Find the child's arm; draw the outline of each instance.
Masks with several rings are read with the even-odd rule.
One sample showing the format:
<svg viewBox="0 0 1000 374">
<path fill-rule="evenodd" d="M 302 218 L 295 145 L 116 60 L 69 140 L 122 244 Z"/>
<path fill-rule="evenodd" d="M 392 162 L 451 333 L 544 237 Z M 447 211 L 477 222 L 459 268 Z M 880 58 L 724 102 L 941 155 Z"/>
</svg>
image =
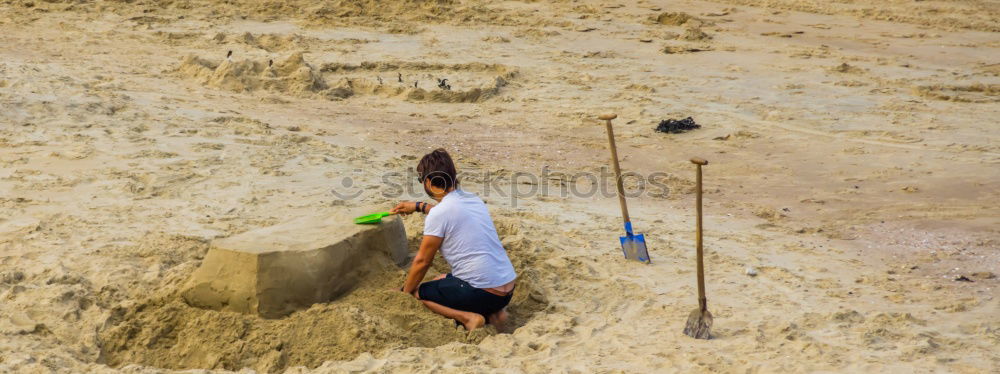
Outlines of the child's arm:
<svg viewBox="0 0 1000 374">
<path fill-rule="evenodd" d="M 405 201 L 399 203 L 393 208 L 389 211 L 392 213 L 405 215 L 418 211 L 420 211 L 425 214 L 430 212 L 430 211 L 435 205 L 427 203 L 421 202 L 417 202 Z"/>
<path fill-rule="evenodd" d="M 443 238 L 430 235 L 424 235 L 418 252 L 412 263 L 401 291 L 417 296 L 416 293 L 420 283 L 423 279 L 443 241 Z"/>
</svg>

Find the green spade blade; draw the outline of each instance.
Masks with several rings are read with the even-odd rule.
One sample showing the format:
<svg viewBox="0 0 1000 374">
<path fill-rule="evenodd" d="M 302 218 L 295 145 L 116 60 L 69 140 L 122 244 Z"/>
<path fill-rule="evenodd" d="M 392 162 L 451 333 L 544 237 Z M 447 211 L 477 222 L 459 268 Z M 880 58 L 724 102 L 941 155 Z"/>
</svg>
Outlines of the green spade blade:
<svg viewBox="0 0 1000 374">
<path fill-rule="evenodd" d="M 380 212 L 376 213 L 357 217 L 354 219 L 354 223 L 359 224 L 373 224 L 380 223 L 382 218 L 394 214 L 389 212 Z"/>
</svg>

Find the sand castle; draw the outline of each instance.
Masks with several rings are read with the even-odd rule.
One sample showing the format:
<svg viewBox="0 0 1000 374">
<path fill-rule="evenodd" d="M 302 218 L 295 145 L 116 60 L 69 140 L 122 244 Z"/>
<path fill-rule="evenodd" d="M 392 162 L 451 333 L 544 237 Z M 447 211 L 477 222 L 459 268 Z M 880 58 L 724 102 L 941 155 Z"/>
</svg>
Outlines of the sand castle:
<svg viewBox="0 0 1000 374">
<path fill-rule="evenodd" d="M 182 296 L 187 303 L 197 307 L 260 315 L 266 318 L 279 318 L 297 310 L 307 308 L 315 303 L 327 302 L 352 289 L 365 274 L 375 269 L 376 259 L 388 257 L 400 267 L 407 262 L 407 242 L 404 228 L 400 218 L 393 216 L 384 218 L 382 223 L 374 225 L 353 225 L 349 214 L 323 218 L 305 217 L 277 225 L 258 229 L 215 241 L 200 266 L 193 274 L 183 289 Z"/>
<path fill-rule="evenodd" d="M 496 96 L 518 76 L 518 70 L 505 65 L 481 63 L 465 63 L 449 64 L 396 61 L 366 61 L 359 64 L 329 63 L 316 67 L 304 61 L 304 53 L 300 51 L 279 59 L 256 59 L 228 58 L 218 61 L 191 55 L 185 58 L 175 70 L 181 77 L 192 79 L 206 86 L 237 92 L 268 91 L 299 97 L 324 97 L 335 101 L 358 95 L 372 95 L 406 100 L 412 102 L 471 103 L 481 102 Z M 453 91 L 450 86 L 446 90 L 433 86 L 439 77 L 445 77 L 457 85 Z"/>
</svg>

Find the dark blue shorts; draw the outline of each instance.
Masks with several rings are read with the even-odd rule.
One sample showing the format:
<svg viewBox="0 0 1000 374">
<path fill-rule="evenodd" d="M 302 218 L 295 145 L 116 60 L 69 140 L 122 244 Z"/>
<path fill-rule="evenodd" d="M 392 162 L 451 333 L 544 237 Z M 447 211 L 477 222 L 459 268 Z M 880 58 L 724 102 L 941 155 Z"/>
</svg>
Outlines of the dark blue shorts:
<svg viewBox="0 0 1000 374">
<path fill-rule="evenodd" d="M 499 296 L 481 289 L 473 287 L 463 280 L 453 276 L 449 273 L 443 279 L 422 283 L 419 287 L 419 299 L 433 302 L 453 309 L 477 313 L 487 317 L 491 314 L 499 311 L 509 304 L 512 297 L 513 291 L 504 296 Z"/>
</svg>

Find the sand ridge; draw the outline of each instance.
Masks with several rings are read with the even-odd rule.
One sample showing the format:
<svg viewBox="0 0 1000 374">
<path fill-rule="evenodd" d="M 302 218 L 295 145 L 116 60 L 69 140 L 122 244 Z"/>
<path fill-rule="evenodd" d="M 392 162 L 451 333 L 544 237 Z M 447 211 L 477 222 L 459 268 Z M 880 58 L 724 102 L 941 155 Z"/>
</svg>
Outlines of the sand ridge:
<svg viewBox="0 0 1000 374">
<path fill-rule="evenodd" d="M 179 75 L 195 79 L 206 86 L 235 91 L 271 90 L 294 95 L 299 95 L 318 92 L 328 88 L 314 67 L 304 62 L 303 53 L 298 52 L 276 62 L 270 60 L 266 62 L 245 60 L 235 62 L 230 59 L 224 60 L 220 63 L 216 63 L 194 56 L 187 56 L 177 69 Z"/>
<path fill-rule="evenodd" d="M 421 63 L 365 62 L 358 65 L 331 63 L 324 64 L 320 70 L 305 62 L 302 52 L 296 52 L 282 59 L 263 61 L 246 60 L 234 61 L 228 58 L 219 64 L 196 56 L 187 56 L 175 70 L 179 76 L 194 80 L 208 87 L 240 92 L 263 90 L 295 96 L 318 96 L 338 100 L 357 95 L 373 95 L 398 98 L 414 102 L 470 103 L 483 101 L 495 96 L 516 77 L 517 72 L 504 66 L 479 64 L 458 64 L 450 65 Z M 478 75 L 493 73 L 492 80 L 487 86 L 453 90 L 450 86 L 477 85 L 475 81 L 456 79 L 456 74 L 472 72 Z M 425 86 L 420 88 L 419 81 L 412 81 L 414 72 L 421 73 Z M 346 75 L 354 73 L 368 73 L 361 77 Z M 436 79 L 439 87 L 430 86 Z M 372 76 L 376 71 L 384 74 Z M 450 78 L 436 78 L 444 75 Z"/>
</svg>

